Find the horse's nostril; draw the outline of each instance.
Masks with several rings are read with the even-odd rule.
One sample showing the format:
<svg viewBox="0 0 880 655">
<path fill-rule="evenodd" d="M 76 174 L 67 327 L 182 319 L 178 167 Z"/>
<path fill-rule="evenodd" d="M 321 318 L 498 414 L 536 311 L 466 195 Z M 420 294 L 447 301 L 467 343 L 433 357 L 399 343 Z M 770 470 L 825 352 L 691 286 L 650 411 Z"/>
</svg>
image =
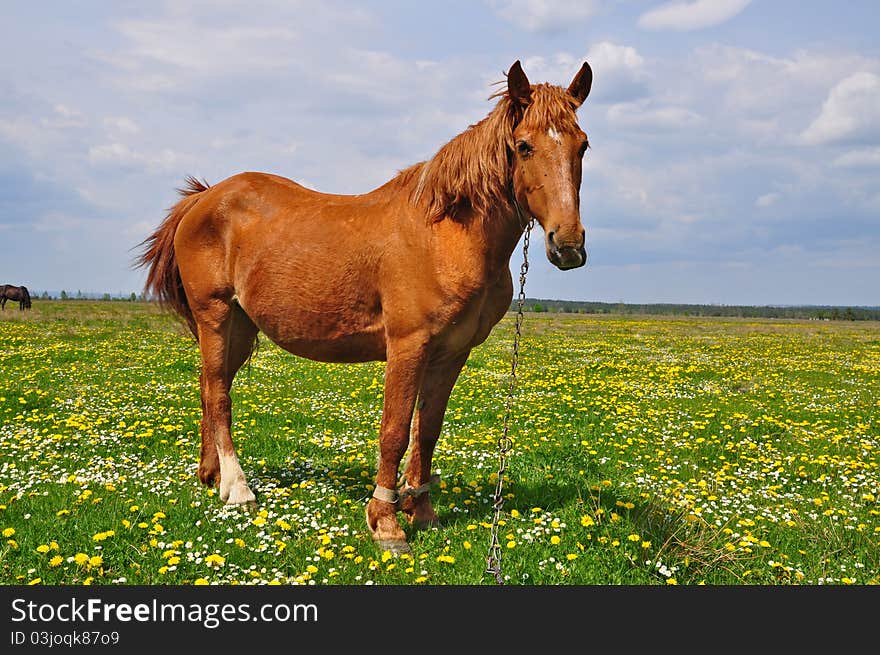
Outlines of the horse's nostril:
<svg viewBox="0 0 880 655">
<path fill-rule="evenodd" d="M 555 233 L 554 231 L 550 231 L 549 233 L 548 231 L 548 240 L 549 240 L 551 244 L 555 244 L 554 237 Z"/>
</svg>

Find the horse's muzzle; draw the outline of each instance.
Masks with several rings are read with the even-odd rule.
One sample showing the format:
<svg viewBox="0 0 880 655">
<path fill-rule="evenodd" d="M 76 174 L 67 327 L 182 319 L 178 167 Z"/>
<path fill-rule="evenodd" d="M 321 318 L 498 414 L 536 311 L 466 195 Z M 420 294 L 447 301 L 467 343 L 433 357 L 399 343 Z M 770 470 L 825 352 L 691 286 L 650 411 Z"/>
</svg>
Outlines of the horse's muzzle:
<svg viewBox="0 0 880 655">
<path fill-rule="evenodd" d="M 552 243 L 548 243 L 547 252 L 548 260 L 554 265 L 561 270 L 568 270 L 584 266 L 587 261 L 587 254 L 584 245 L 578 247 L 572 246 L 564 246 L 558 247 Z"/>
</svg>

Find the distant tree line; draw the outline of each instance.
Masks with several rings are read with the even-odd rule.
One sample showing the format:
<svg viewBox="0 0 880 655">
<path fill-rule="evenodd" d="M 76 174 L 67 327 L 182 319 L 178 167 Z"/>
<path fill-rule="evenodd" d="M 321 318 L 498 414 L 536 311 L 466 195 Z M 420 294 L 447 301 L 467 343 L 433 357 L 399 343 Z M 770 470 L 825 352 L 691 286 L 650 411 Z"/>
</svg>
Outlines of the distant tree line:
<svg viewBox="0 0 880 655">
<path fill-rule="evenodd" d="M 810 305 L 806 306 L 770 306 L 695 304 L 669 304 L 665 303 L 643 304 L 613 303 L 540 299 L 526 298 L 524 305 L 526 311 L 541 312 L 631 315 L 659 315 L 721 317 L 808 319 L 819 320 L 880 320 L 880 307 Z M 516 301 L 511 303 L 511 310 L 516 311 Z"/>
<path fill-rule="evenodd" d="M 543 312 L 593 314 L 638 315 L 662 315 L 708 317 L 777 318 L 827 320 L 880 320 L 880 307 L 811 305 L 801 306 L 779 306 L 657 303 L 642 304 L 614 303 L 527 298 L 524 303 L 524 310 L 532 312 Z M 105 293 L 101 294 L 87 293 L 77 290 L 74 294 L 62 289 L 57 296 L 46 291 L 38 292 L 32 295 L 44 300 L 92 300 L 142 302 L 155 299 L 146 297 L 144 293 L 132 292 L 128 295 Z M 516 311 L 516 302 L 512 301 L 511 310 Z"/>
<path fill-rule="evenodd" d="M 109 293 L 97 294 L 99 293 L 84 293 L 78 289 L 74 295 L 63 288 L 57 295 L 45 290 L 37 293 L 33 296 L 43 300 L 92 300 L 115 301 L 142 302 L 146 300 L 144 293 L 138 294 L 132 291 L 128 296 L 120 293 L 114 295 Z"/>
</svg>

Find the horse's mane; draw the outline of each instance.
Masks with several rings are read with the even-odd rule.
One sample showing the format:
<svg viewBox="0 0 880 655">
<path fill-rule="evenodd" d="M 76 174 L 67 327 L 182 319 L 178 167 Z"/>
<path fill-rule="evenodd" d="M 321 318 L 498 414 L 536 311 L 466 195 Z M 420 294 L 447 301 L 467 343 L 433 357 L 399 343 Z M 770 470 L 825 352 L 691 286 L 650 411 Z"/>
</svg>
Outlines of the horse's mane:
<svg viewBox="0 0 880 655">
<path fill-rule="evenodd" d="M 513 130 L 521 122 L 546 131 L 551 125 L 561 132 L 577 130 L 576 112 L 578 101 L 563 88 L 545 83 L 532 86 L 531 100 L 524 112 L 508 95 L 506 88 L 490 95 L 490 99 L 498 98 L 497 104 L 487 117 L 473 125 L 441 147 L 433 158 L 402 171 L 401 175 L 418 178 L 412 196 L 413 202 L 426 201 L 430 219 L 434 221 L 447 217 L 462 221 L 467 214 L 485 219 L 498 210 L 512 211 L 510 188 L 511 157 L 514 150 Z"/>
</svg>

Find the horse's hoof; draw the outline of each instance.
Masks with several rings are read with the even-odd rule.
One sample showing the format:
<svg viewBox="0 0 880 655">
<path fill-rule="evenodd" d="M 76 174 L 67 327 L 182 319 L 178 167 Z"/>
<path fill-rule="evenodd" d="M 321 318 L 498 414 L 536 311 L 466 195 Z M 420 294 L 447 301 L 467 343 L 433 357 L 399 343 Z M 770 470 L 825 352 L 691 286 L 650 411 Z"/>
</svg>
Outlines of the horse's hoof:
<svg viewBox="0 0 880 655">
<path fill-rule="evenodd" d="M 386 539 L 376 539 L 375 542 L 378 547 L 383 551 L 388 551 L 394 555 L 401 555 L 405 554 L 410 555 L 412 554 L 412 549 L 406 540 Z"/>
<path fill-rule="evenodd" d="M 233 505 L 256 506 L 256 498 L 252 491 L 244 484 L 240 484 L 232 487 L 227 493 L 225 499 L 222 490 L 220 496 L 226 505 Z"/>
<path fill-rule="evenodd" d="M 367 528 L 377 547 L 383 551 L 388 551 L 395 555 L 412 554 L 412 551 L 405 538 L 386 538 L 380 537 L 370 524 L 370 519 L 368 507 L 365 510 Z"/>
</svg>

